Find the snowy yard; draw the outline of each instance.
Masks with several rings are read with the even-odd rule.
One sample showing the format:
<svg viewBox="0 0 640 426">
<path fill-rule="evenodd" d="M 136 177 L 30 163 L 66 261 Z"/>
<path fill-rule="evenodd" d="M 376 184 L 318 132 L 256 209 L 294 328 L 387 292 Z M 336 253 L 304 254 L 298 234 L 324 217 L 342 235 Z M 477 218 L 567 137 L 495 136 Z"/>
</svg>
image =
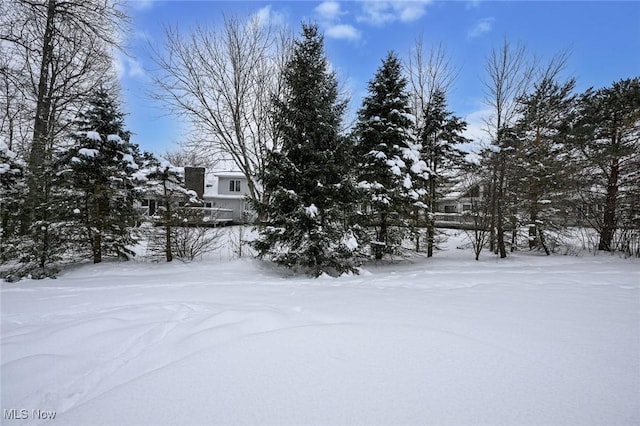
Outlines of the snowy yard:
<svg viewBox="0 0 640 426">
<path fill-rule="evenodd" d="M 434 258 L 365 266 L 360 276 L 312 279 L 287 275 L 256 260 L 215 258 L 189 264 L 111 263 L 81 266 L 63 273 L 59 279 L 1 284 L 1 386 L 2 424 L 118 425 L 309 424 L 336 425 L 640 425 L 640 262 L 611 256 L 552 256 L 518 253 L 501 262 L 487 253 L 476 263 L 470 250 L 455 249 L 456 239 Z M 37 419 L 38 413 L 44 416 L 56 414 L 53 420 Z"/>
</svg>

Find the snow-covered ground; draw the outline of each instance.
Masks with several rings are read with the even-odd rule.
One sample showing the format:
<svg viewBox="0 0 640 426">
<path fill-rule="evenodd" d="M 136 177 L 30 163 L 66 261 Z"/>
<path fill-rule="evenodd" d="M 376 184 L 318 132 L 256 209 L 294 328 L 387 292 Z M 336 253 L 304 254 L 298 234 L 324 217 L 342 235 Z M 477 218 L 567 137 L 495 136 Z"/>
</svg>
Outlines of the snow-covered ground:
<svg viewBox="0 0 640 426">
<path fill-rule="evenodd" d="M 359 276 L 311 279 L 286 274 L 250 258 L 227 260 L 220 257 L 190 264 L 110 263 L 81 266 L 63 273 L 60 279 L 1 284 L 1 390 L 2 424 L 118 425 L 311 424 L 334 425 L 635 425 L 640 424 L 640 262 L 611 256 L 544 256 L 519 252 L 502 262 L 487 254 L 476 263 L 470 250 L 454 249 L 459 242 L 454 238 L 449 248 L 432 258 L 366 266 Z M 55 420 L 34 419 L 54 413 Z"/>
</svg>

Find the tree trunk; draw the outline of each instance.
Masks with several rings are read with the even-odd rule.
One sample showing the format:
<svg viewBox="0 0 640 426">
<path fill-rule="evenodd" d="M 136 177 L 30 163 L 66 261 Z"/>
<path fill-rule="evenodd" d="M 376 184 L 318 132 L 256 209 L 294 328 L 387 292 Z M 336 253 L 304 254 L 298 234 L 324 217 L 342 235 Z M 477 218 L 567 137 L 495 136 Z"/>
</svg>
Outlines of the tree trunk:
<svg viewBox="0 0 640 426">
<path fill-rule="evenodd" d="M 428 236 L 427 257 L 432 257 L 435 243 L 435 218 L 431 216 L 428 222 Z M 435 176 L 431 176 L 429 180 L 429 186 L 430 208 L 431 212 L 435 212 L 436 208 L 436 187 Z M 435 172 L 435 167 L 433 171 Z"/>
<path fill-rule="evenodd" d="M 374 255 L 376 260 L 382 259 L 386 250 L 387 240 L 387 222 L 384 213 L 381 217 L 380 226 L 377 238 L 379 244 L 374 244 Z"/>
<path fill-rule="evenodd" d="M 100 263 L 102 259 L 102 233 L 104 225 L 103 222 L 103 210 L 101 205 L 102 199 L 101 200 L 102 192 L 99 184 L 94 191 L 94 202 L 95 204 L 93 221 L 95 224 L 95 231 L 91 241 L 92 245 L 93 259 L 94 264 L 96 263 Z M 88 224 L 91 230 L 92 227 L 91 220 Z"/>
<path fill-rule="evenodd" d="M 33 139 L 29 156 L 28 171 L 28 194 L 25 203 L 25 210 L 23 232 L 35 219 L 36 206 L 43 201 L 45 193 L 44 168 L 50 125 L 51 100 L 47 83 L 49 79 L 49 68 L 53 59 L 54 18 L 56 11 L 56 0 L 49 0 L 47 10 L 47 17 L 43 41 L 43 48 L 40 66 L 40 73 L 38 83 L 38 90 L 34 123 Z"/>
<path fill-rule="evenodd" d="M 101 263 L 102 258 L 101 247 L 101 241 L 102 241 L 100 232 L 98 232 L 94 235 L 93 240 L 92 250 L 93 252 L 93 262 L 94 264 L 99 263 Z"/>
<path fill-rule="evenodd" d="M 500 152 L 500 165 L 498 175 L 496 205 L 496 243 L 500 258 L 504 258 L 507 257 L 504 235 L 504 210 L 505 198 L 504 189 L 506 161 L 504 152 Z"/>
<path fill-rule="evenodd" d="M 619 164 L 618 160 L 614 160 L 611 165 L 607 188 L 603 221 L 603 225 L 600 231 L 600 236 L 598 250 L 609 251 L 613 250 L 612 243 L 616 228 L 616 212 L 618 188 L 619 170 Z"/>
<path fill-rule="evenodd" d="M 545 252 L 545 253 L 548 257 L 550 255 L 550 251 L 547 246 L 546 243 L 543 231 L 542 230 L 538 228 L 539 238 L 540 244 Z"/>
<path fill-rule="evenodd" d="M 40 253 L 39 266 L 43 271 L 47 262 L 47 254 L 49 250 L 49 235 L 47 227 L 42 227 L 45 228 L 38 231 L 42 233 L 42 245 Z"/>
<path fill-rule="evenodd" d="M 539 242 L 538 240 L 537 211 L 533 207 L 530 213 L 528 231 L 528 241 L 529 249 L 532 250 L 537 247 Z"/>
<path fill-rule="evenodd" d="M 497 173 L 497 162 L 494 158 L 493 164 L 494 163 L 493 167 L 491 180 L 489 184 L 489 198 L 490 202 L 489 209 L 490 221 L 489 230 L 490 234 L 489 239 L 489 249 L 492 253 L 496 251 L 496 201 L 497 195 L 496 191 Z"/>
<path fill-rule="evenodd" d="M 164 222 L 165 228 L 165 253 L 167 262 L 171 262 L 173 259 L 172 251 L 171 228 L 172 211 L 171 210 L 171 201 L 169 197 L 166 178 L 162 180 L 165 206 Z"/>
</svg>

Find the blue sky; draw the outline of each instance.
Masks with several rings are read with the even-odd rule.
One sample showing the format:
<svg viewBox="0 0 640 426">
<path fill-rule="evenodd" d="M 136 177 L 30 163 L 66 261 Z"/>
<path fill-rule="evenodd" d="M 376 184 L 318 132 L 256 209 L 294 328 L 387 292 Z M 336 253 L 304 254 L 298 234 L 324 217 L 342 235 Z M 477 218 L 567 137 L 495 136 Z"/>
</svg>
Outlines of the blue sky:
<svg viewBox="0 0 640 426">
<path fill-rule="evenodd" d="M 127 4 L 132 18 L 132 31 L 127 40 L 129 57 L 121 55 L 118 60 L 128 127 L 134 134 L 133 140 L 144 149 L 160 154 L 175 147 L 183 132 L 175 118 L 166 115 L 161 105 L 157 105 L 147 96 L 151 83 L 148 73 L 154 67 L 149 58 L 148 44 L 162 44 L 164 25 L 174 25 L 186 32 L 197 23 L 215 24 L 221 21 L 223 15 L 247 16 L 257 13 L 268 15 L 278 22 L 288 25 L 298 34 L 302 22 L 317 22 L 324 34 L 327 55 L 342 82 L 351 92 L 351 108 L 355 112 L 366 92 L 367 83 L 373 76 L 388 51 L 393 50 L 403 59 L 407 57 L 417 38 L 422 36 L 425 44 L 442 43 L 459 74 L 449 94 L 449 108 L 469 122 L 469 136 L 480 137 L 481 118 L 486 110 L 483 100 L 484 61 L 492 49 L 499 46 L 505 38 L 511 42 L 524 44 L 530 53 L 546 60 L 563 49 L 570 52 L 566 74 L 577 78 L 577 91 L 608 86 L 616 80 L 640 76 L 640 1 L 421 1 L 185 1 L 129 0 Z"/>
</svg>

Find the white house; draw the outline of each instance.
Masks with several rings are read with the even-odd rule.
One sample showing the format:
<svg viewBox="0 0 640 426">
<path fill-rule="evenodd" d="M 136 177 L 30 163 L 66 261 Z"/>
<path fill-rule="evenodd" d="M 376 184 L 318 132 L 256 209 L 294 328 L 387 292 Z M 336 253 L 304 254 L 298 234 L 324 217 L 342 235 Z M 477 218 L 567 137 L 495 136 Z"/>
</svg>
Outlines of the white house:
<svg viewBox="0 0 640 426">
<path fill-rule="evenodd" d="M 245 223 L 253 220 L 255 216 L 249 205 L 248 198 L 249 192 L 247 178 L 242 172 L 234 171 L 220 171 L 218 172 L 205 170 L 201 197 L 204 203 L 205 216 L 219 223 L 222 222 Z M 199 188 L 192 187 L 187 183 L 187 187 L 198 192 Z M 186 176 L 190 168 L 185 168 L 185 182 L 188 182 Z"/>
<path fill-rule="evenodd" d="M 203 167 L 184 167 L 184 179 L 186 188 L 195 191 L 202 203 L 198 205 L 187 206 L 192 209 L 199 209 L 203 211 L 202 220 L 205 224 L 220 225 L 235 223 L 246 223 L 255 220 L 255 215 L 250 208 L 247 197 L 249 193 L 247 179 L 243 173 L 236 171 L 218 171 L 208 170 Z M 151 217 L 155 215 L 158 208 L 162 205 L 160 200 L 151 195 L 142 200 L 141 207 L 143 214 Z"/>
</svg>

